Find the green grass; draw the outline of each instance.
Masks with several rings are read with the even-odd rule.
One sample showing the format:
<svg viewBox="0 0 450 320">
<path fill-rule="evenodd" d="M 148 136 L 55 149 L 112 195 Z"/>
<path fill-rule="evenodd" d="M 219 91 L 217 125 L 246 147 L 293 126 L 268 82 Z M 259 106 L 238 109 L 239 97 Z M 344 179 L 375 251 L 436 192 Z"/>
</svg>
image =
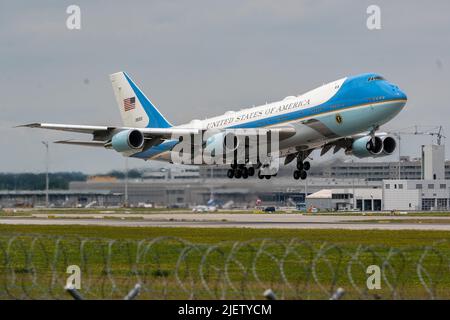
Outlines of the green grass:
<svg viewBox="0 0 450 320">
<path fill-rule="evenodd" d="M 215 243 L 223 241 L 244 241 L 259 238 L 284 239 L 298 238 L 304 240 L 318 242 L 326 241 L 338 244 L 353 245 L 366 245 L 403 246 L 421 246 L 428 245 L 443 239 L 450 239 L 450 232 L 440 231 L 426 231 L 404 230 L 399 231 L 379 230 L 341 230 L 337 229 L 311 230 L 273 229 L 227 228 L 172 228 L 150 227 L 120 227 L 98 226 L 56 226 L 18 225 L 0 225 L 0 234 L 11 233 L 59 235 L 65 235 L 114 239 L 134 239 L 153 238 L 163 236 L 179 237 L 192 242 L 201 243 Z"/>
<path fill-rule="evenodd" d="M 426 257 L 423 264 L 436 285 L 435 291 L 439 297 L 449 298 L 450 274 L 449 269 L 450 232 L 432 231 L 334 230 L 288 230 L 284 229 L 204 228 L 115 227 L 97 226 L 50 226 L 0 225 L 0 249 L 8 244 L 8 234 L 21 234 L 20 241 L 13 243 L 9 249 L 10 268 L 2 268 L 2 250 L 0 250 L 0 298 L 20 297 L 28 286 L 26 297 L 39 297 L 48 295 L 51 277 L 57 272 L 60 281 L 54 289 L 58 297 L 66 297 L 61 289 L 67 276 L 65 269 L 68 264 L 82 264 L 84 260 L 89 284 L 80 291 L 90 298 L 103 297 L 121 298 L 137 281 L 143 282 L 146 289 L 141 298 L 220 298 L 223 282 L 223 268 L 225 259 L 233 249 L 234 241 L 250 241 L 256 239 L 269 238 L 277 240 L 268 242 L 261 256 L 255 260 L 257 250 L 263 242 L 257 241 L 241 248 L 234 256 L 229 268 L 229 279 L 234 289 L 227 283 L 225 298 L 262 298 L 262 291 L 271 287 L 280 298 L 328 298 L 327 290 L 341 286 L 345 288 L 347 298 L 362 298 L 352 287 L 347 276 L 347 267 L 359 245 L 374 246 L 373 251 L 364 251 L 357 260 L 360 265 L 354 264 L 353 278 L 359 288 L 365 288 L 365 266 L 381 263 L 388 255 L 394 255 L 388 260 L 399 276 L 387 275 L 391 282 L 399 287 L 394 291 L 402 294 L 397 297 L 430 298 L 417 275 L 417 262 L 423 254 L 423 246 L 431 245 L 443 239 L 448 241 L 435 246 L 440 251 Z M 134 269 L 139 240 L 152 239 L 165 236 L 181 238 L 199 246 L 184 252 L 189 246 L 174 240 L 165 240 L 152 247 Z M 110 240 L 89 240 L 84 247 L 83 261 L 79 259 L 81 244 L 77 237 L 117 239 L 113 244 Z M 296 245 L 294 251 L 286 255 L 285 245 L 294 238 L 307 241 L 305 245 Z M 376 294 L 384 298 L 393 297 L 384 279 L 381 292 L 368 292 L 368 298 Z M 36 234 L 64 236 L 58 248 L 54 239 L 45 237 L 37 242 L 32 242 Z M 319 283 L 312 279 L 312 262 L 322 247 L 324 256 L 317 260 L 316 271 Z M 278 262 L 285 256 L 283 270 L 291 286 L 283 283 Z M 31 286 L 33 270 L 38 270 L 38 285 Z M 209 291 L 201 281 L 200 266 L 204 266 L 205 278 Z M 202 258 L 212 245 L 219 245 L 202 262 Z M 16 287 L 12 285 L 2 279 L 12 279 L 11 273 L 15 274 Z M 252 273 L 252 261 L 255 261 L 258 278 Z M 176 274 L 176 267 L 179 257 L 184 257 Z M 108 243 L 112 244 L 111 255 L 108 250 Z M 391 252 L 391 247 L 400 248 Z M 117 286 L 112 286 L 112 278 Z M 324 247 L 324 241 L 329 244 Z"/>
<path fill-rule="evenodd" d="M 11 211 L 6 211 L 0 210 L 0 218 L 3 217 L 31 217 L 32 215 L 31 211 L 15 211 L 17 212 Z"/>
</svg>

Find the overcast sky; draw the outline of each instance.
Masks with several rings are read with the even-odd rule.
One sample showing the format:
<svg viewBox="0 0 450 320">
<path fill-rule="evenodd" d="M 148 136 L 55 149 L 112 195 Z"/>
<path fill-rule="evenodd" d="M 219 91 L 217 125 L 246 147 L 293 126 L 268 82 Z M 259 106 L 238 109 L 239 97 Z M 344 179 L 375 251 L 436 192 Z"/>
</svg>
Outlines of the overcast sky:
<svg viewBox="0 0 450 320">
<path fill-rule="evenodd" d="M 409 96 L 407 107 L 384 129 L 398 129 L 416 125 L 444 125 L 445 131 L 450 135 L 450 1 L 333 1 L 302 0 L 286 1 L 75 1 L 19 1 L 0 2 L 0 153 L 0 171 L 43 171 L 45 151 L 41 141 L 80 137 L 74 134 L 22 128 L 12 129 L 15 125 L 32 122 L 52 122 L 73 124 L 120 125 L 120 118 L 108 75 L 121 70 L 127 71 L 171 122 L 180 124 L 194 118 L 203 118 L 301 93 L 327 82 L 346 76 L 366 72 L 378 72 L 401 87 Z M 81 170 L 88 172 L 105 172 L 114 168 L 123 168 L 124 161 L 121 155 L 109 150 L 58 145 L 51 145 L 51 171 Z M 73 3 L 81 7 L 81 30 L 67 30 L 66 25 L 66 8 Z M 381 8 L 381 30 L 371 31 L 366 28 L 367 6 L 375 4 Z M 418 156 L 419 144 L 429 142 L 429 138 L 404 137 L 401 153 Z M 142 167 L 149 164 L 138 160 L 130 160 L 130 167 Z"/>
</svg>

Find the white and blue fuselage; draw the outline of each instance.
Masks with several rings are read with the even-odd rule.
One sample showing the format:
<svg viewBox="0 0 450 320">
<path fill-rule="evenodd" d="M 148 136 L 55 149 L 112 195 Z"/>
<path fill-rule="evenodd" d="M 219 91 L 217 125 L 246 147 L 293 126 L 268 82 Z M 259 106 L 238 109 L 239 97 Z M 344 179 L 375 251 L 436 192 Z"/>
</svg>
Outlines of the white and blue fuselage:
<svg viewBox="0 0 450 320">
<path fill-rule="evenodd" d="M 222 115 L 204 120 L 194 120 L 189 123 L 173 127 L 177 128 L 217 129 L 250 128 L 267 128 L 288 125 L 294 127 L 296 133 L 288 139 L 280 141 L 280 152 L 282 156 L 298 151 L 299 145 L 303 149 L 313 149 L 344 137 L 351 136 L 376 129 L 390 120 L 400 112 L 407 102 L 407 96 L 398 86 L 389 82 L 378 74 L 368 73 L 339 79 L 297 96 L 290 96 L 280 101 L 250 108 L 239 111 L 229 111 Z M 131 155 L 138 158 L 170 161 L 170 151 L 179 140 L 166 140 L 165 142 L 141 152 Z"/>
</svg>

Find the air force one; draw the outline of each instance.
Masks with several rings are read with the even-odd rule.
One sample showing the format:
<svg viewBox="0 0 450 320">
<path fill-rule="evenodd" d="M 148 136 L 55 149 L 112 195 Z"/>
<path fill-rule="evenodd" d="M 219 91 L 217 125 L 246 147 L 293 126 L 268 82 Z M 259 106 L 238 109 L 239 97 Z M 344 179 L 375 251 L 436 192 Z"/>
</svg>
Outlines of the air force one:
<svg viewBox="0 0 450 320">
<path fill-rule="evenodd" d="M 380 126 L 388 122 L 400 112 L 407 102 L 407 95 L 396 85 L 391 83 L 378 74 L 370 73 L 339 79 L 297 96 L 289 96 L 280 101 L 238 111 L 229 111 L 222 115 L 204 120 L 193 120 L 186 124 L 173 126 L 161 113 L 125 72 L 111 74 L 110 77 L 123 122 L 124 127 L 35 123 L 22 125 L 28 127 L 92 134 L 92 141 L 70 140 L 55 141 L 64 144 L 102 147 L 115 150 L 126 156 L 148 160 L 163 160 L 172 162 L 171 153 L 182 140 L 179 136 L 200 134 L 208 130 L 217 130 L 215 137 L 202 144 L 202 148 L 208 148 L 207 144 L 225 144 L 225 132 L 237 132 L 241 129 L 257 129 L 268 135 L 276 133 L 278 138 L 278 150 L 275 162 L 284 158 L 284 165 L 296 160 L 296 168 L 293 173 L 294 179 L 306 179 L 310 164 L 308 160 L 313 150 L 321 149 L 320 156 L 331 150 L 335 153 L 343 149 L 347 155 L 353 155 L 360 158 L 369 157 L 379 157 L 392 154 L 396 148 L 396 140 L 385 133 L 378 132 Z M 229 178 L 247 178 L 256 174 L 261 179 L 277 175 L 263 170 L 269 164 L 260 162 L 239 164 L 233 159 L 227 174 Z"/>
</svg>

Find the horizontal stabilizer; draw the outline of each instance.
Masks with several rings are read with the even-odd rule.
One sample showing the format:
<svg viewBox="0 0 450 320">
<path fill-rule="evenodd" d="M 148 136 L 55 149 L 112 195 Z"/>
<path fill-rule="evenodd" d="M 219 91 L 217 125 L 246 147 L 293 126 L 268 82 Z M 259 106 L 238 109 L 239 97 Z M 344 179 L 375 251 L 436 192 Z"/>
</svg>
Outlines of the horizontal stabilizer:
<svg viewBox="0 0 450 320">
<path fill-rule="evenodd" d="M 55 141 L 53 142 L 59 144 L 78 145 L 83 146 L 100 147 L 104 147 L 105 142 L 101 141 L 89 141 L 71 140 L 58 140 L 60 141 Z"/>
<path fill-rule="evenodd" d="M 47 123 L 29 123 L 31 124 L 27 124 L 16 126 L 19 127 L 40 128 L 54 130 L 66 131 L 82 133 L 93 133 L 99 131 L 107 131 L 111 129 L 114 129 L 114 127 L 102 126 L 80 125 L 53 124 Z"/>
</svg>

